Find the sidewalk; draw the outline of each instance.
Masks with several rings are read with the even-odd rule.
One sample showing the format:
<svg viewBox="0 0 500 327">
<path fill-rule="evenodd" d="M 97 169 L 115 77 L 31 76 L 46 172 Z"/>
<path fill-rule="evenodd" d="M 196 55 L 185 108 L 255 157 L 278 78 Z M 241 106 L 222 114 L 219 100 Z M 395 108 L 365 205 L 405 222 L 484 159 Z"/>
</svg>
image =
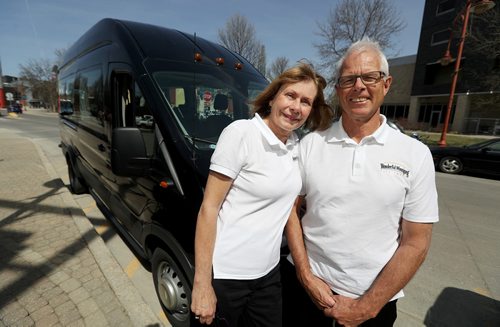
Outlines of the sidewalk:
<svg viewBox="0 0 500 327">
<path fill-rule="evenodd" d="M 160 326 L 159 322 L 132 285 L 67 189 L 40 147 L 31 140 L 8 134 L 2 134 L 0 141 L 0 327 L 7 326 Z"/>
</svg>

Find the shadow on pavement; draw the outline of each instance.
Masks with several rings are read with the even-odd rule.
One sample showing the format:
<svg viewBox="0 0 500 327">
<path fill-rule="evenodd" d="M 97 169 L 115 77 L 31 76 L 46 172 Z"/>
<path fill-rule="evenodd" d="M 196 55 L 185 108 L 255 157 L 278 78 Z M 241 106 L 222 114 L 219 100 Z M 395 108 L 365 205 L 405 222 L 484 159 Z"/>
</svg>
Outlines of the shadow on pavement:
<svg viewBox="0 0 500 327">
<path fill-rule="evenodd" d="M 471 291 L 449 287 L 443 290 L 431 308 L 427 312 L 424 322 L 425 326 L 432 327 L 436 326 L 443 327 L 449 326 L 457 327 L 476 326 L 489 327 L 500 326 L 500 302 L 490 298 Z"/>
<path fill-rule="evenodd" d="M 48 204 L 41 204 L 41 202 L 53 196 L 57 195 L 64 186 L 60 179 L 55 179 L 44 184 L 44 186 L 51 188 L 47 192 L 36 197 L 29 198 L 30 202 L 20 205 L 18 201 L 0 200 L 0 207 L 18 209 L 8 216 L 0 220 L 0 248 L 1 252 L 0 259 L 0 273 L 8 271 L 16 272 L 15 277 L 7 281 L 0 282 L 0 309 L 8 303 L 25 292 L 39 281 L 45 278 L 49 275 L 57 271 L 59 267 L 72 258 L 83 249 L 87 247 L 86 239 L 87 241 L 99 236 L 93 229 L 78 237 L 73 241 L 49 257 L 39 257 L 35 262 L 31 262 L 15 260 L 23 250 L 31 248 L 27 243 L 32 233 L 28 232 L 14 231 L 6 230 L 6 227 L 19 221 L 19 220 L 30 219 L 33 215 L 37 216 L 44 213 L 49 213 L 60 214 L 64 211 L 70 220 L 72 216 L 68 213 L 69 208 L 62 208 Z M 40 224 L 41 222 L 35 220 L 29 223 Z M 78 207 L 72 209 L 81 211 Z M 83 211 L 80 217 L 84 217 Z"/>
</svg>

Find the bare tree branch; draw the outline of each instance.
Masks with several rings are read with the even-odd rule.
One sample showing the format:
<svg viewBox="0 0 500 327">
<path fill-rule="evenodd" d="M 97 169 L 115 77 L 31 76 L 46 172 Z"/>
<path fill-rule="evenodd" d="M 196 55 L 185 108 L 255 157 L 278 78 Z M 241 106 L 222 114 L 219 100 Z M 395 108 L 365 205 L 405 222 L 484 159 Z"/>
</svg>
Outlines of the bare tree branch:
<svg viewBox="0 0 500 327">
<path fill-rule="evenodd" d="M 285 57 L 277 57 L 273 63 L 271 65 L 267 73 L 267 77 L 271 80 L 275 79 L 277 77 L 283 73 L 289 66 L 289 59 Z"/>
<path fill-rule="evenodd" d="M 21 64 L 19 65 L 20 69 L 20 78 L 27 81 L 31 90 L 33 96 L 48 105 L 53 111 L 57 106 L 57 82 L 53 70 L 54 66 L 52 62 L 47 59 L 30 59 L 25 65 Z"/>
<path fill-rule="evenodd" d="M 237 53 L 245 58 L 262 73 L 265 74 L 266 68 L 265 51 L 265 47 L 256 37 L 255 29 L 251 23 L 243 16 L 239 14 L 235 14 L 227 21 L 224 29 L 219 29 L 218 34 L 219 42 L 229 49 Z"/>
<path fill-rule="evenodd" d="M 404 29 L 406 25 L 397 11 L 391 0 L 342 0 L 330 11 L 326 21 L 317 23 L 319 31 L 317 33 L 322 39 L 321 43 L 315 44 L 321 59 L 321 68 L 327 71 L 324 76 L 330 76 L 335 64 L 345 52 L 352 43 L 361 39 L 366 36 L 380 43 L 381 48 L 385 50 L 393 48 L 393 37 L 399 32 Z"/>
<path fill-rule="evenodd" d="M 479 67 L 466 65 L 464 69 L 464 74 L 472 76 L 485 90 L 500 91 L 500 9 L 496 8 L 479 15 L 474 15 L 471 21 L 470 33 L 468 35 L 466 40 L 467 44 L 465 48 L 465 58 L 468 54 L 481 53 L 481 64 Z"/>
</svg>

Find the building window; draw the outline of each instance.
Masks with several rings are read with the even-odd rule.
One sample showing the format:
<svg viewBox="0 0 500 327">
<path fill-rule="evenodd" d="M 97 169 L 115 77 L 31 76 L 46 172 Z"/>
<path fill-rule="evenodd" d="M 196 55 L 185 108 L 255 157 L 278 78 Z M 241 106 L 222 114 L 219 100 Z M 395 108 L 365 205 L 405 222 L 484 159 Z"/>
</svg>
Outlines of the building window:
<svg viewBox="0 0 500 327">
<path fill-rule="evenodd" d="M 436 12 L 436 15 L 440 15 L 454 10 L 455 8 L 455 0 L 443 0 L 438 3 L 438 4 Z"/>
<path fill-rule="evenodd" d="M 434 46 L 440 44 L 447 43 L 449 39 L 450 35 L 450 31 L 449 29 L 445 29 L 434 33 L 432 35 L 431 42 L 431 46 Z"/>
<path fill-rule="evenodd" d="M 499 70 L 500 68 L 500 55 L 497 55 L 494 60 L 493 70 Z"/>
<path fill-rule="evenodd" d="M 391 119 L 396 120 L 400 118 L 406 118 L 408 117 L 409 109 L 409 105 L 405 104 L 393 104 L 391 105 L 383 105 L 381 108 L 381 114 L 382 114 L 388 118 L 386 119 Z"/>
<path fill-rule="evenodd" d="M 437 127 L 438 124 L 443 124 L 444 122 L 446 112 L 447 108 L 447 104 L 421 104 L 418 117 L 418 122 L 423 122 L 428 123 L 432 127 Z M 452 125 L 455 111 L 455 106 L 453 106 L 452 111 L 450 117 L 450 123 Z"/>
</svg>

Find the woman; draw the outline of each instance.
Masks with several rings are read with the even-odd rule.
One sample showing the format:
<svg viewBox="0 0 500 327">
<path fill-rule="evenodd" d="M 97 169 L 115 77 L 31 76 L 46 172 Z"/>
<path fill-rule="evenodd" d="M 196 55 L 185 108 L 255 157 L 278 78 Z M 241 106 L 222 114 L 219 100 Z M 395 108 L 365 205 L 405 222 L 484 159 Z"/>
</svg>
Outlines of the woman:
<svg viewBox="0 0 500 327">
<path fill-rule="evenodd" d="M 279 75 L 253 102 L 255 115 L 252 119 L 235 121 L 224 130 L 220 137 L 212 159 L 204 197 L 198 216 L 195 241 L 195 271 L 191 309 L 202 324 L 211 324 L 215 317 L 216 305 L 218 317 L 231 327 L 246 324 L 262 326 L 281 326 L 281 287 L 279 271 L 280 248 L 283 229 L 301 187 L 301 181 L 297 163 L 296 147 L 298 138 L 293 131 L 305 124 L 308 129 L 324 128 L 332 117 L 331 109 L 325 104 L 323 90 L 326 84 L 325 80 L 306 64 L 300 64 Z"/>
</svg>

